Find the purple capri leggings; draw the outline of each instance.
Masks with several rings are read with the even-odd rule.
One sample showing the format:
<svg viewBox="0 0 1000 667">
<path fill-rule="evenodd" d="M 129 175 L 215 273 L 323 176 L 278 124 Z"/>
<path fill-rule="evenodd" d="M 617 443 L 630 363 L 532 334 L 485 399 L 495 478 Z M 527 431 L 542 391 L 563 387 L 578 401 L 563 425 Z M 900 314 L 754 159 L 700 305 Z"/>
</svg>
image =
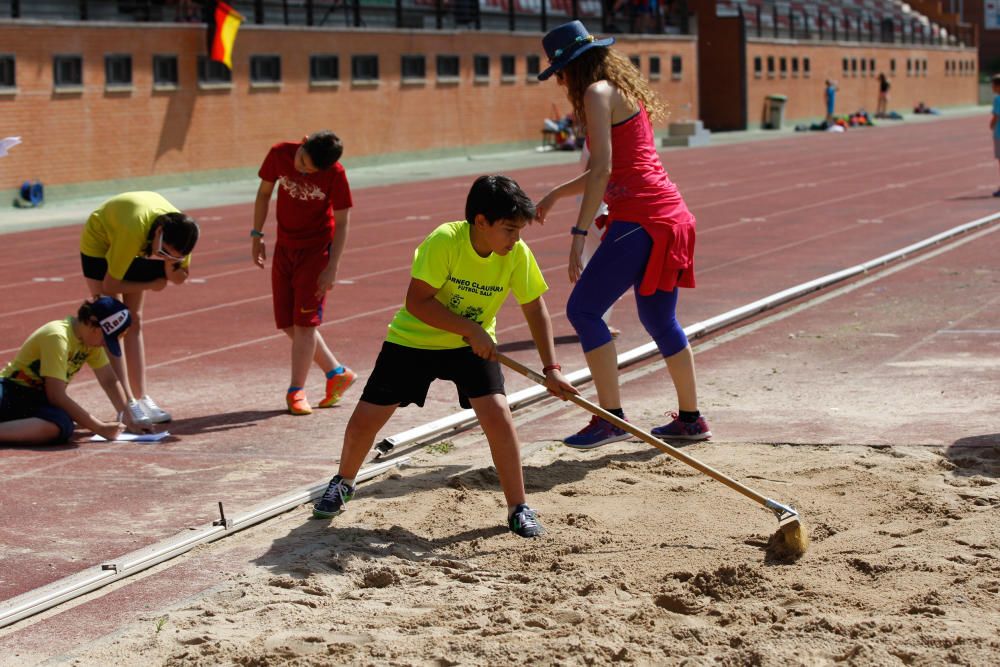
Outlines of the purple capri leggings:
<svg viewBox="0 0 1000 667">
<path fill-rule="evenodd" d="M 567 316 L 578 335 L 585 353 L 612 341 L 611 333 L 601 317 L 631 285 L 634 291 L 640 320 L 664 357 L 670 357 L 684 349 L 688 344 L 687 338 L 676 317 L 678 287 L 669 292 L 658 291 L 648 296 L 639 295 L 639 289 L 652 245 L 652 239 L 638 223 L 614 221 L 597 250 L 586 266 L 567 303 Z"/>
</svg>

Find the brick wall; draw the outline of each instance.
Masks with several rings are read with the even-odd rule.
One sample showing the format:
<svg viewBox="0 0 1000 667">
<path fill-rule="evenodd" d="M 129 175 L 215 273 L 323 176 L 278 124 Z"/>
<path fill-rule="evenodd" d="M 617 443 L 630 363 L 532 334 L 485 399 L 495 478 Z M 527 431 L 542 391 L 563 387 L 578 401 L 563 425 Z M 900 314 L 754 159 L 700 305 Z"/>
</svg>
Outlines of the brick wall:
<svg viewBox="0 0 1000 667">
<path fill-rule="evenodd" d="M 749 123 L 751 127 L 761 125 L 767 94 L 783 94 L 789 97 L 785 110 L 785 120 L 818 120 L 825 116 L 824 79 L 837 80 L 836 113 L 842 115 L 863 108 L 874 114 L 878 96 L 878 74 L 884 71 L 891 83 L 889 108 L 908 112 L 920 101 L 931 107 L 977 104 L 976 48 L 886 46 L 864 43 L 803 43 L 748 40 L 747 53 Z M 758 77 L 755 73 L 755 60 L 761 58 L 763 71 Z M 952 72 L 945 63 L 967 63 L 964 69 L 958 67 Z M 774 58 L 775 74 L 768 74 L 768 57 Z M 921 68 L 918 76 L 915 65 L 907 72 L 907 59 L 913 64 L 920 62 Z M 792 72 L 792 58 L 799 60 L 799 73 Z M 804 58 L 809 58 L 810 71 L 807 76 L 804 71 Z M 781 74 L 781 58 L 785 58 L 787 73 Z M 848 73 L 843 70 L 843 58 L 848 60 Z M 851 69 L 852 60 L 858 62 L 857 72 Z M 891 60 L 896 62 L 895 75 L 891 69 Z M 865 60 L 865 71 L 861 71 L 861 59 Z M 874 70 L 869 66 L 872 59 L 876 61 Z M 922 66 L 925 60 L 927 64 L 926 74 Z"/>
<path fill-rule="evenodd" d="M 17 89 L 0 93 L 0 136 L 21 135 L 24 143 L 0 161 L 0 190 L 12 188 L 28 177 L 52 185 L 166 176 L 192 172 L 255 168 L 273 142 L 298 138 L 316 129 L 331 128 L 345 140 L 345 163 L 358 158 L 539 140 L 542 121 L 556 107 L 564 114 L 569 105 L 554 79 L 541 84 L 526 77 L 525 56 L 541 54 L 540 35 L 478 32 L 379 31 L 243 26 L 236 40 L 232 87 L 206 90 L 196 82 L 197 56 L 205 53 L 205 32 L 201 26 L 18 22 L 0 22 L 0 52 L 16 55 Z M 697 118 L 695 42 L 689 37 L 619 37 L 618 47 L 626 54 L 640 56 L 642 70 L 648 74 L 649 55 L 660 55 L 662 75 L 652 86 L 669 102 L 673 120 Z M 83 89 L 67 93 L 53 92 L 52 54 L 83 54 Z M 251 54 L 281 54 L 282 82 L 279 87 L 251 86 L 248 63 Z M 133 86 L 127 91 L 105 90 L 104 58 L 107 53 L 132 54 Z M 309 55 L 338 54 L 341 84 L 333 88 L 309 85 Z M 180 83 L 176 90 L 154 91 L 151 71 L 153 54 L 177 54 Z M 379 54 L 380 82 L 373 86 L 351 85 L 351 54 Z M 400 55 L 426 54 L 428 76 L 423 84 L 400 83 Z M 458 83 L 436 82 L 435 55 L 452 54 L 460 56 L 461 71 Z M 473 82 L 473 53 L 490 55 L 489 82 Z M 510 81 L 501 81 L 500 54 L 516 55 L 516 76 Z M 684 70 L 679 78 L 671 77 L 671 56 L 681 55 Z"/>
</svg>

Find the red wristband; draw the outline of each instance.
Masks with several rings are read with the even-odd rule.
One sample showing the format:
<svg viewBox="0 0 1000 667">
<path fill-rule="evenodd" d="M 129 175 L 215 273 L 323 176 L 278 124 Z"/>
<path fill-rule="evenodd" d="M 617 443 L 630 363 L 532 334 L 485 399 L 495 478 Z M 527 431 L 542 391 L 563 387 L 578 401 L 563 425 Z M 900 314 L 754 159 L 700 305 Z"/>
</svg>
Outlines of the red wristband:
<svg viewBox="0 0 1000 667">
<path fill-rule="evenodd" d="M 550 370 L 557 370 L 562 371 L 561 365 L 557 364 L 549 364 L 551 365 L 544 366 L 542 370 L 543 370 L 543 374 L 547 374 Z"/>
</svg>

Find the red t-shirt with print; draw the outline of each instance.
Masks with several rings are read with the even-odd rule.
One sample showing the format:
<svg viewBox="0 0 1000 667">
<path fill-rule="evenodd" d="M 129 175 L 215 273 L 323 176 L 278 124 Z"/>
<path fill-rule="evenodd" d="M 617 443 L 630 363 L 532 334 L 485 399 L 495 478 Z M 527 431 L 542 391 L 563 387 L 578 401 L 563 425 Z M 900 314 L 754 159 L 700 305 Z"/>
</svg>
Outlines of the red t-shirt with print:
<svg viewBox="0 0 1000 667">
<path fill-rule="evenodd" d="M 278 188 L 276 215 L 277 219 L 277 242 L 291 248 L 305 248 L 327 244 L 332 240 L 335 226 L 333 211 L 353 207 L 353 202 L 344 167 L 338 162 L 328 169 L 309 174 L 300 173 L 294 167 L 294 155 L 302 143 L 283 142 L 276 144 L 271 148 L 258 173 L 262 180 L 275 183 Z"/>
</svg>

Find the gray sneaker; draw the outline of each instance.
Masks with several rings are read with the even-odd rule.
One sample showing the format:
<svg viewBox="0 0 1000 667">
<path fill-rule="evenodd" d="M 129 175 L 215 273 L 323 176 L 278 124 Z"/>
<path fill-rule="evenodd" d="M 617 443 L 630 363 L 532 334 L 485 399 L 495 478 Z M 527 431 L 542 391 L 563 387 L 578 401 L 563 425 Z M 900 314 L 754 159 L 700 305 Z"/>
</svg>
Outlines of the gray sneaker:
<svg viewBox="0 0 1000 667">
<path fill-rule="evenodd" d="M 147 395 L 139 399 L 138 402 L 142 407 L 143 410 L 153 424 L 158 424 L 172 421 L 172 416 L 167 412 L 162 409 L 154 402 L 152 398 Z"/>
<path fill-rule="evenodd" d="M 139 401 L 133 400 L 128 403 L 123 417 L 128 417 L 130 422 L 133 427 L 143 430 L 151 430 L 153 426 L 153 422 L 146 413 L 142 405 Z"/>
<path fill-rule="evenodd" d="M 545 532 L 537 517 L 537 512 L 525 504 L 519 504 L 515 509 L 513 513 L 508 520 L 509 529 L 514 533 L 522 537 L 529 538 L 537 537 Z"/>
</svg>

